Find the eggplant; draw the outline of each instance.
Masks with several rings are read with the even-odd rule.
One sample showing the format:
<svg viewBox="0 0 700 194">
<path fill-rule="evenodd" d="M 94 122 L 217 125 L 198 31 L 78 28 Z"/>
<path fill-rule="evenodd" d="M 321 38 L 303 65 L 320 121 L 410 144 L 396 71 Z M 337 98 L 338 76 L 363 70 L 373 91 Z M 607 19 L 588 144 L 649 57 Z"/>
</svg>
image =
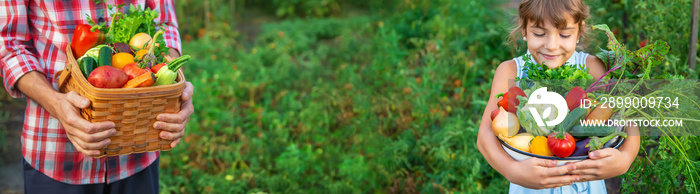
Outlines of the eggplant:
<svg viewBox="0 0 700 194">
<path fill-rule="evenodd" d="M 578 156 L 587 156 L 589 152 L 589 148 L 585 146 L 590 142 L 591 138 L 587 138 L 576 142 L 575 150 L 571 156 L 571 157 Z"/>
</svg>

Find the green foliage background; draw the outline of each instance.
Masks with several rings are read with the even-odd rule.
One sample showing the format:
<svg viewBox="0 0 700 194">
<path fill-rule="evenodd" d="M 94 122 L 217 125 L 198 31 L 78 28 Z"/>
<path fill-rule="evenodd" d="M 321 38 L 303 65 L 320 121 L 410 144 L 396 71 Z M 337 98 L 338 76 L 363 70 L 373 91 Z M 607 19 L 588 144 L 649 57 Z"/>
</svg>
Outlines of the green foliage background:
<svg viewBox="0 0 700 194">
<path fill-rule="evenodd" d="M 476 138 L 481 115 L 489 95 L 491 79 L 498 64 L 525 53 L 523 45 L 518 50 L 505 43 L 516 11 L 504 1 L 456 0 L 409 0 L 369 1 L 334 0 L 179 0 L 176 5 L 183 41 L 183 53 L 193 55 L 193 60 L 184 67 L 186 76 L 195 86 L 194 104 L 196 111 L 188 124 L 185 140 L 172 151 L 161 153 L 161 192 L 166 193 L 374 193 L 457 192 L 480 193 L 507 192 L 508 182 L 488 165 L 476 148 Z M 697 79 L 699 74 L 687 66 L 690 25 L 690 0 L 631 1 L 627 0 L 588 0 L 591 10 L 590 24 L 606 23 L 616 32 L 617 38 L 634 51 L 644 39 L 667 41 L 671 47 L 666 63 L 658 70 Z M 644 137 L 640 153 L 628 173 L 622 175 L 622 192 L 655 192 L 693 193 L 699 191 L 697 172 L 700 168 L 700 140 L 696 137 Z M 607 40 L 602 33 L 593 31 L 583 51 L 595 53 Z M 0 146 L 4 145 L 4 130 L 0 130 Z M 4 95 L 0 106 L 11 101 Z M 0 124 L 7 120 L 7 116 L 0 115 Z M 672 142 L 681 142 L 683 146 L 679 147 Z"/>
<path fill-rule="evenodd" d="M 481 115 L 488 97 L 492 77 L 497 64 L 525 53 L 524 49 L 516 50 L 505 42 L 515 13 L 504 1 L 457 0 L 358 1 L 336 0 L 290 1 L 265 0 L 253 1 L 235 1 L 211 0 L 204 4 L 200 1 L 182 0 L 177 3 L 181 31 L 186 38 L 182 51 L 196 59 L 187 65 L 186 76 L 195 86 L 195 113 L 189 122 L 185 141 L 172 151 L 161 153 L 161 192 L 214 193 L 269 192 L 318 193 L 324 192 L 343 193 L 375 192 L 384 193 L 427 192 L 507 192 L 508 182 L 488 165 L 476 148 L 476 138 Z M 673 47 L 663 70 L 697 79 L 697 74 L 687 66 L 690 1 L 608 1 L 590 0 L 591 18 L 588 24 L 606 23 L 618 32 L 617 37 L 635 51 L 642 39 L 667 41 Z M 623 176 L 622 191 L 698 192 L 697 184 L 686 177 L 699 168 L 698 137 L 683 137 L 684 151 L 693 163 L 682 165 L 673 157 L 680 153 L 663 138 L 644 138 L 643 148 L 629 172 Z M 258 9 L 269 18 L 252 37 L 241 31 L 253 23 L 247 14 Z M 593 32 L 584 51 L 593 53 L 607 41 L 602 33 Z M 642 12 L 639 8 L 652 9 L 654 13 Z"/>
</svg>

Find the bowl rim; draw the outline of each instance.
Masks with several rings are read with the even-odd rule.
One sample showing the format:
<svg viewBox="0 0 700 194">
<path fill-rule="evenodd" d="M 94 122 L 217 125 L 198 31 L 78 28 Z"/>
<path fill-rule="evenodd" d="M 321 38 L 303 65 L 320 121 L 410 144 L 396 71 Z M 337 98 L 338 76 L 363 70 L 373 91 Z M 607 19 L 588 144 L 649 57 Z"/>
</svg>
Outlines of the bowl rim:
<svg viewBox="0 0 700 194">
<path fill-rule="evenodd" d="M 580 160 L 589 159 L 588 155 L 583 156 L 567 157 L 564 158 L 551 156 L 546 156 L 538 155 L 523 151 L 515 148 L 506 143 L 500 139 L 496 138 L 502 143 L 500 144 L 511 150 L 516 152 L 527 156 L 540 158 L 544 159 L 561 160 Z M 626 138 L 620 137 L 613 143 L 612 149 L 613 148 L 618 149 L 624 142 Z"/>
</svg>

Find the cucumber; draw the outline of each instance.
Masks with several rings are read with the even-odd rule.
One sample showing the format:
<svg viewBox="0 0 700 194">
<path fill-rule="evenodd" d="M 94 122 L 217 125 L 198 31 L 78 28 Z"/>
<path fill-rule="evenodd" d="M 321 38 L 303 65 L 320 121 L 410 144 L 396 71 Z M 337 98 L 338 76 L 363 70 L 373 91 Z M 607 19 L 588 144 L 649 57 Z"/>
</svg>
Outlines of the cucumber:
<svg viewBox="0 0 700 194">
<path fill-rule="evenodd" d="M 92 71 L 97 67 L 98 67 L 97 62 L 93 57 L 86 57 L 82 59 L 79 65 L 81 71 L 87 80 Z"/>
<path fill-rule="evenodd" d="M 579 122 L 580 120 L 585 118 L 587 114 L 587 110 L 584 108 L 579 107 L 577 108 L 576 108 L 570 112 L 568 114 L 562 122 L 553 129 L 556 131 L 569 131 L 574 125 L 579 124 L 581 124 Z"/>
<path fill-rule="evenodd" d="M 585 126 L 577 125 L 573 127 L 572 128 L 569 132 L 574 138 L 586 138 L 592 136 L 600 137 L 607 136 L 615 132 L 616 130 L 614 127 L 610 126 Z"/>
<path fill-rule="evenodd" d="M 111 66 L 112 56 L 112 49 L 109 47 L 102 47 L 100 49 L 97 62 L 98 66 Z"/>
</svg>

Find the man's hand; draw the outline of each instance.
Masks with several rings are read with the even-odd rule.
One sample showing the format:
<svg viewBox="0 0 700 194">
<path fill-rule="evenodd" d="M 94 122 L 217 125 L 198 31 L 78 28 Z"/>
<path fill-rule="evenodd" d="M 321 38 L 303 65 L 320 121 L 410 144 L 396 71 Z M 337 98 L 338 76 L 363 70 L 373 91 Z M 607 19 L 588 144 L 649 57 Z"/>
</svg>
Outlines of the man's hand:
<svg viewBox="0 0 700 194">
<path fill-rule="evenodd" d="M 157 120 L 154 124 L 154 128 L 164 130 L 160 133 L 160 137 L 164 139 L 173 141 L 170 146 L 173 148 L 178 144 L 185 133 L 185 127 L 191 116 L 194 112 L 192 101 L 193 90 L 194 90 L 193 86 L 190 82 L 186 82 L 186 87 L 182 93 L 181 100 L 182 98 L 181 108 L 179 112 L 171 114 L 165 113 L 161 114 L 157 116 Z"/>
<path fill-rule="evenodd" d="M 100 149 L 106 148 L 110 141 L 108 138 L 112 136 L 116 133 L 114 122 L 109 122 L 91 123 L 80 116 L 79 108 L 86 108 L 90 106 L 90 101 L 74 92 L 70 92 L 66 94 L 60 93 L 54 89 L 43 74 L 37 71 L 31 71 L 20 77 L 16 85 L 18 89 L 28 97 L 36 102 L 49 112 L 50 115 L 58 119 L 63 126 L 65 130 L 67 137 L 78 151 L 90 157 L 101 155 Z"/>
<path fill-rule="evenodd" d="M 90 106 L 90 101 L 74 92 L 72 91 L 61 96 L 54 106 L 54 112 L 50 115 L 55 115 L 64 127 L 67 137 L 78 151 L 88 156 L 94 157 L 103 154 L 100 150 L 106 148 L 111 142 L 109 138 L 113 136 L 116 132 L 114 123 L 110 121 L 96 123 L 92 123 L 82 118 L 78 109 L 86 108 Z"/>
</svg>

